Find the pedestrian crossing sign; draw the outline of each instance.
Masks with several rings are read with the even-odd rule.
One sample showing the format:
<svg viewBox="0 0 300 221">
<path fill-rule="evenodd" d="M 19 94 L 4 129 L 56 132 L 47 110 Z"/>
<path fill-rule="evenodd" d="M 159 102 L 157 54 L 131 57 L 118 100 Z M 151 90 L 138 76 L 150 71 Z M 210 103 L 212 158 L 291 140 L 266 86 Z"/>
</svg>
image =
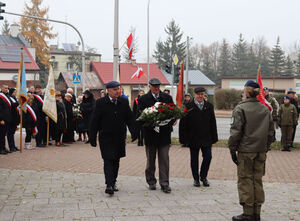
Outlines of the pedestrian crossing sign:
<svg viewBox="0 0 300 221">
<path fill-rule="evenodd" d="M 73 84 L 80 84 L 81 82 L 81 75 L 77 74 L 74 74 L 73 77 Z"/>
</svg>

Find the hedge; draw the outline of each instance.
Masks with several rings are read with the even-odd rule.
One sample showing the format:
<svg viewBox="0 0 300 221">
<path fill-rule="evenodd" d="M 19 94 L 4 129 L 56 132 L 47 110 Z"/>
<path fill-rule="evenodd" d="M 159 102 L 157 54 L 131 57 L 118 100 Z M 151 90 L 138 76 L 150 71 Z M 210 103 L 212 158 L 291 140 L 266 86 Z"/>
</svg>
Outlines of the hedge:
<svg viewBox="0 0 300 221">
<path fill-rule="evenodd" d="M 241 90 L 231 89 L 219 89 L 215 91 L 215 103 L 216 109 L 226 109 L 224 110 L 233 109 L 241 100 L 241 96 L 242 92 Z"/>
</svg>

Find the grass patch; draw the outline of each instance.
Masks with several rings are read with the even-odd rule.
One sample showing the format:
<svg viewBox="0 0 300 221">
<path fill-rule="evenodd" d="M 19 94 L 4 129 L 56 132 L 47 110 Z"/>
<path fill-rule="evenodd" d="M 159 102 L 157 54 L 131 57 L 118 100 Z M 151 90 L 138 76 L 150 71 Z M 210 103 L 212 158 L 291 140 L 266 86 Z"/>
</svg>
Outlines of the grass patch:
<svg viewBox="0 0 300 221">
<path fill-rule="evenodd" d="M 222 139 L 217 142 L 217 143 L 213 145 L 213 147 L 222 148 L 228 148 L 228 140 Z M 281 150 L 281 143 L 278 141 L 275 142 L 271 144 L 271 149 L 277 150 Z M 171 140 L 171 145 L 181 145 L 179 141 L 179 138 L 176 138 L 172 137 Z M 129 134 L 127 137 L 127 143 L 137 143 L 137 141 L 133 142 L 131 142 L 131 137 Z M 300 143 L 294 143 L 295 150 L 296 149 L 300 149 Z"/>
</svg>

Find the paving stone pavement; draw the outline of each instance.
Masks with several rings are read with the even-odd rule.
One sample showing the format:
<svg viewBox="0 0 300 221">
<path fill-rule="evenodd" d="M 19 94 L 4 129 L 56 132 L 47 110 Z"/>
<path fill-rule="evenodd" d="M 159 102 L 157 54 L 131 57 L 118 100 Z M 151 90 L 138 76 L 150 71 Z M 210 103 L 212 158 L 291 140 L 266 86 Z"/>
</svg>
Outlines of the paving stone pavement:
<svg viewBox="0 0 300 221">
<path fill-rule="evenodd" d="M 231 216 L 241 213 L 241 208 L 238 204 L 236 181 L 223 181 L 211 180 L 211 187 L 207 188 L 202 187 L 198 188 L 192 186 L 191 179 L 177 178 L 170 178 L 171 194 L 165 194 L 159 190 L 149 191 L 143 177 L 129 176 L 119 176 L 118 181 L 119 191 L 112 198 L 104 194 L 104 178 L 103 174 L 87 173 L 77 173 L 50 171 L 18 170 L 0 169 L 0 221 L 40 221 L 44 220 L 71 221 L 75 220 L 90 221 L 98 220 L 103 221 L 170 221 L 195 220 L 212 221 L 231 220 Z M 266 201 L 263 207 L 262 220 L 274 221 L 300 220 L 300 184 L 265 183 Z"/>
</svg>

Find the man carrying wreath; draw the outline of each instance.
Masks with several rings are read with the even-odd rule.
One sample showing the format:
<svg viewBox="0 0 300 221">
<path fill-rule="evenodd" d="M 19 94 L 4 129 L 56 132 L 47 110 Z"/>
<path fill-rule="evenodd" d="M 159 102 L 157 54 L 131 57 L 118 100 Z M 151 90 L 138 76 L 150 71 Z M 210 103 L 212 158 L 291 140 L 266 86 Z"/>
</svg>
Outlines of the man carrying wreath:
<svg viewBox="0 0 300 221">
<path fill-rule="evenodd" d="M 161 189 L 164 193 L 170 193 L 171 189 L 169 186 L 169 149 L 171 142 L 171 137 L 172 127 L 175 120 L 171 120 L 167 125 L 163 126 L 159 126 L 159 131 L 154 130 L 155 125 L 147 127 L 143 126 L 146 151 L 147 163 L 145 172 L 146 180 L 149 185 L 149 190 L 156 190 L 156 186 L 155 169 L 156 153 L 158 154 L 159 176 L 159 182 Z M 154 106 L 155 102 L 160 102 L 168 104 L 174 104 L 171 96 L 167 94 L 160 91 L 160 80 L 156 78 L 152 78 L 149 82 L 149 92 L 141 97 L 140 97 L 138 105 L 138 111 L 139 115 L 144 109 Z"/>
</svg>

